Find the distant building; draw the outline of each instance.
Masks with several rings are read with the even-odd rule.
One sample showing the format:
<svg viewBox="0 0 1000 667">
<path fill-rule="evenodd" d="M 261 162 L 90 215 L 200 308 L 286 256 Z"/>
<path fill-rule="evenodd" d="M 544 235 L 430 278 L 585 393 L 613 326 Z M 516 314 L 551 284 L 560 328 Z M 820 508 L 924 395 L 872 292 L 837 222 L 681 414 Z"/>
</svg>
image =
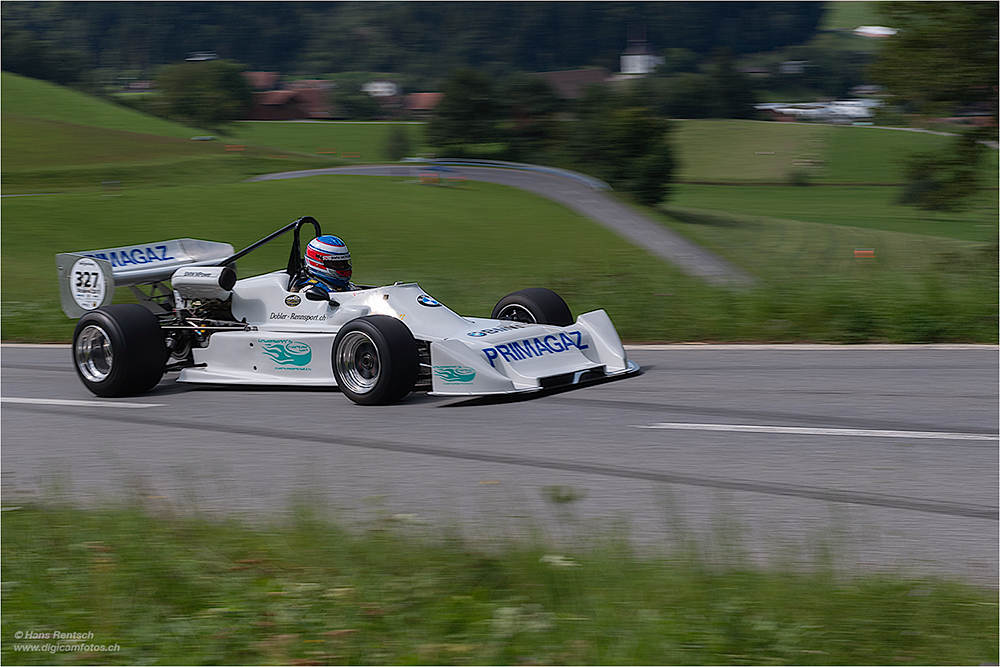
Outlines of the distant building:
<svg viewBox="0 0 1000 667">
<path fill-rule="evenodd" d="M 188 54 L 186 61 L 209 61 L 219 59 L 219 56 L 214 52 L 193 52 Z"/>
<path fill-rule="evenodd" d="M 245 72 L 244 75 L 253 89 L 251 107 L 247 120 L 283 120 L 328 119 L 332 117 L 327 92 L 331 87 L 330 81 L 321 80 L 300 80 L 282 85 L 278 72 Z"/>
<path fill-rule="evenodd" d="M 272 90 L 277 89 L 280 78 L 279 72 L 257 71 L 252 72 L 244 72 L 243 74 L 252 88 L 256 91 Z"/>
<path fill-rule="evenodd" d="M 395 82 L 384 80 L 368 82 L 361 86 L 361 90 L 370 96 L 376 98 L 397 96 L 399 93 L 399 87 Z"/>
<path fill-rule="evenodd" d="M 418 93 L 411 93 L 405 96 L 403 107 L 405 112 L 417 119 L 426 118 L 432 115 L 433 111 L 443 98 L 445 94 L 438 92 L 422 92 Z"/>
<path fill-rule="evenodd" d="M 883 26 L 859 26 L 852 31 L 852 34 L 859 36 L 870 38 L 884 38 L 896 35 L 898 31 L 892 28 Z"/>
<path fill-rule="evenodd" d="M 620 57 L 620 72 L 624 75 L 644 75 L 650 73 L 658 66 L 664 64 L 665 59 L 657 54 L 647 40 L 645 26 L 641 24 L 634 24 L 629 26 L 627 41 L 627 45 Z"/>
</svg>

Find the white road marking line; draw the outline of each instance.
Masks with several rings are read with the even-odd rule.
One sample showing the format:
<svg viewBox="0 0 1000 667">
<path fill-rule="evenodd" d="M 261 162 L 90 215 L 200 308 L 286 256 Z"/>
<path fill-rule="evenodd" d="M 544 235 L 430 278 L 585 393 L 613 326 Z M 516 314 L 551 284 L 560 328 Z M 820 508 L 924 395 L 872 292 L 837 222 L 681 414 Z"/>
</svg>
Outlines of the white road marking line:
<svg viewBox="0 0 1000 667">
<path fill-rule="evenodd" d="M 167 404 L 154 404 L 89 400 L 57 399 L 13 397 L 0 397 L 0 402 L 43 405 L 53 405 L 75 407 L 106 407 L 129 408 L 140 408 L 163 407 Z"/>
<path fill-rule="evenodd" d="M 911 431 L 902 431 L 871 429 L 791 427 L 760 425 L 680 423 L 657 423 L 648 425 L 632 425 L 637 428 L 652 429 L 710 431 L 725 432 L 744 432 L 805 435 L 856 436 L 871 437 L 925 439 L 964 440 L 990 441 L 999 440 L 1000 436 L 987 434 Z"/>
</svg>

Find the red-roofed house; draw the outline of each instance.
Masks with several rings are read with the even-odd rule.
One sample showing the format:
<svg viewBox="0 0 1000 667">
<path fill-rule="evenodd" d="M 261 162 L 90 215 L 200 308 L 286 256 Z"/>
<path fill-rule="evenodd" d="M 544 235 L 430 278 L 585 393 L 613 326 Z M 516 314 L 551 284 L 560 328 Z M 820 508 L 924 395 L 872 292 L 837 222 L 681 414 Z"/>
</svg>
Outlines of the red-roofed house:
<svg viewBox="0 0 1000 667">
<path fill-rule="evenodd" d="M 305 80 L 288 83 L 285 87 L 279 88 L 280 78 L 277 72 L 246 72 L 244 74 L 254 89 L 251 108 L 248 116 L 248 120 L 282 120 L 327 119 L 332 117 L 327 99 L 327 92 L 330 88 L 330 83 L 322 80 Z"/>
<path fill-rule="evenodd" d="M 257 72 L 244 72 L 243 74 L 252 88 L 256 91 L 272 90 L 277 88 L 280 78 L 279 73 L 275 72 L 255 71 Z"/>
<path fill-rule="evenodd" d="M 411 93 L 405 96 L 404 110 L 415 118 L 424 118 L 430 116 L 435 108 L 443 98 L 445 94 L 438 92 L 422 92 L 420 93 Z"/>
</svg>

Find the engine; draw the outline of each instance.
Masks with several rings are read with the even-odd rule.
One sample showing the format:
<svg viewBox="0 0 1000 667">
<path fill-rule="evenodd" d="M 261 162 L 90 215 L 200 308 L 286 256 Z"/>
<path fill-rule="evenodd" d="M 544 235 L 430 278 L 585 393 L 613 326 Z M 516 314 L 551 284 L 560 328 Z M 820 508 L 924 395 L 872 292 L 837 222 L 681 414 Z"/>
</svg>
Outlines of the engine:
<svg viewBox="0 0 1000 667">
<path fill-rule="evenodd" d="M 174 298 L 175 321 L 165 326 L 167 347 L 171 349 L 171 358 L 174 363 L 185 365 L 191 363 L 191 348 L 204 346 L 213 331 L 238 326 L 233 317 L 231 309 L 232 290 L 236 282 L 236 272 L 232 266 L 213 267 L 187 266 L 176 270 L 171 278 Z"/>
<path fill-rule="evenodd" d="M 224 301 L 230 298 L 236 279 L 236 272 L 231 266 L 213 267 L 186 266 L 175 271 L 171 278 L 172 287 L 178 297 L 186 303 L 192 301 Z"/>
</svg>

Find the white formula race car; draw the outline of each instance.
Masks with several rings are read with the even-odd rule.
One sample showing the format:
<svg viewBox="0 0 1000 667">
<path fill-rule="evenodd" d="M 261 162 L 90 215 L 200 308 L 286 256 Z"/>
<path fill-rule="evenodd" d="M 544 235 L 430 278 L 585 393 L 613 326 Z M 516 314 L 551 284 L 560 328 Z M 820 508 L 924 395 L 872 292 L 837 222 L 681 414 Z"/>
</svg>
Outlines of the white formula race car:
<svg viewBox="0 0 1000 667">
<path fill-rule="evenodd" d="M 73 360 L 80 379 L 96 396 L 113 397 L 141 394 L 158 384 L 166 372 L 179 371 L 178 382 L 222 384 L 318 386 L 336 387 L 354 402 L 367 405 L 393 403 L 415 390 L 429 390 L 432 395 L 471 396 L 533 392 L 635 373 L 640 368 L 629 360 L 611 320 L 602 309 L 584 314 L 574 320 L 564 300 L 546 288 L 523 289 L 501 298 L 489 319 L 460 316 L 421 290 L 414 282 L 325 295 L 288 291 L 303 268 L 299 229 L 310 224 L 316 237 L 323 234 L 314 217 L 302 217 L 237 253 L 230 244 L 184 239 L 103 250 L 56 254 L 63 311 L 79 320 L 73 336 Z M 288 232 L 294 234 L 287 268 L 237 281 L 236 262 L 250 252 Z M 128 286 L 140 303 L 111 305 L 116 286 Z"/>
</svg>

